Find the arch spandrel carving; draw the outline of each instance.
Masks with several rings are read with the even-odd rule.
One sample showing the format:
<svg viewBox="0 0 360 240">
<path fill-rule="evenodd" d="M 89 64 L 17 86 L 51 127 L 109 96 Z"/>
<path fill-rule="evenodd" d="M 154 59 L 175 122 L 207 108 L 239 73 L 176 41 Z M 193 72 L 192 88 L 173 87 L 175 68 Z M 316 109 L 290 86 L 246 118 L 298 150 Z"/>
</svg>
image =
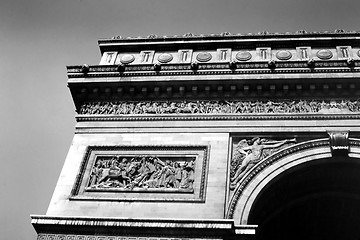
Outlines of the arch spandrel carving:
<svg viewBox="0 0 360 240">
<path fill-rule="evenodd" d="M 234 219 L 237 224 L 248 224 L 248 219 L 252 205 L 262 189 L 264 189 L 270 181 L 286 171 L 297 167 L 308 162 L 313 161 L 326 159 L 332 157 L 332 153 L 330 147 L 330 143 L 328 138 L 323 138 L 299 143 L 283 149 L 267 157 L 256 164 L 251 170 L 246 173 L 236 186 L 234 190 L 227 208 L 226 218 L 230 219 Z M 349 141 L 349 152 L 348 156 L 351 158 L 360 158 L 360 139 L 350 138 Z"/>
</svg>

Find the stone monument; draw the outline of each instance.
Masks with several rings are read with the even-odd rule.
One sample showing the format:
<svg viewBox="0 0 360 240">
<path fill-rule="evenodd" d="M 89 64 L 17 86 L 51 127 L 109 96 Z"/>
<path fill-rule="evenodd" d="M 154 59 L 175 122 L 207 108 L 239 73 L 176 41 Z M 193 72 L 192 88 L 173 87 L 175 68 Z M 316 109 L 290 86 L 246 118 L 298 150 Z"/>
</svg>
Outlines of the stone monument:
<svg viewBox="0 0 360 240">
<path fill-rule="evenodd" d="M 244 35 L 227 33 L 206 35 L 158 36 L 131 38 L 116 37 L 98 40 L 102 57 L 99 65 L 67 66 L 68 84 L 77 113 L 75 135 L 46 215 L 32 215 L 32 222 L 39 239 L 95 240 L 256 239 L 352 239 L 360 234 L 356 225 L 360 220 L 360 183 L 357 177 L 360 173 L 360 33 L 337 30 L 333 32 L 313 32 L 299 31 L 294 33 L 276 34 L 265 32 Z"/>
</svg>

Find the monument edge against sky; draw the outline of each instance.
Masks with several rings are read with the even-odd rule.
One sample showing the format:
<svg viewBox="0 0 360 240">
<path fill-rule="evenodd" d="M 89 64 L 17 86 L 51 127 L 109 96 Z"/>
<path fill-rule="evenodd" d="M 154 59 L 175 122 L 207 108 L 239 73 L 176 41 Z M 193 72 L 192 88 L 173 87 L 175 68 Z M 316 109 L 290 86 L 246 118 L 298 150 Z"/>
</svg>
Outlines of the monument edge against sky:
<svg viewBox="0 0 360 240">
<path fill-rule="evenodd" d="M 331 32 L 313 32 L 299 31 L 294 33 L 274 34 L 265 32 L 245 35 L 227 33 L 206 35 L 158 36 L 131 38 L 116 37 L 98 40 L 102 56 L 99 65 L 67 66 L 68 84 L 77 112 L 75 134 L 46 215 L 32 215 L 32 223 L 40 239 L 122 239 L 126 240 L 167 239 L 265 239 L 266 225 L 285 215 L 277 215 L 267 218 L 262 212 L 269 214 L 283 209 L 285 205 L 311 193 L 299 191 L 302 196 L 287 196 L 278 204 L 268 204 L 263 196 L 278 202 L 269 189 L 276 192 L 285 187 L 286 176 L 291 176 L 294 183 L 310 189 L 311 183 L 297 176 L 298 171 L 316 169 L 319 163 L 333 173 L 332 164 L 352 165 L 360 158 L 359 120 L 360 116 L 359 88 L 360 64 L 360 33 L 338 30 Z M 360 191 L 345 188 L 344 193 L 357 197 Z M 317 193 L 322 196 L 327 191 L 319 181 Z"/>
</svg>

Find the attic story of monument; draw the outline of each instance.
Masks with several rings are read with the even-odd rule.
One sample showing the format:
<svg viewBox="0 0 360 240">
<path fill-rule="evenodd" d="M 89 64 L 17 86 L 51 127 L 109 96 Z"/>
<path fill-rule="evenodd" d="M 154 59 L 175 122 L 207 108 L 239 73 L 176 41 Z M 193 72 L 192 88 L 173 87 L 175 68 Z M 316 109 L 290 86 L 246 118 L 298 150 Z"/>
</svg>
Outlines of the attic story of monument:
<svg viewBox="0 0 360 240">
<path fill-rule="evenodd" d="M 351 239 L 360 233 L 354 222 L 358 222 L 360 187 L 356 178 L 359 172 L 360 144 L 360 33 L 337 30 L 333 32 L 311 32 L 299 31 L 294 33 L 274 34 L 265 32 L 244 35 L 227 33 L 206 35 L 156 36 L 129 38 L 116 37 L 98 40 L 102 58 L 98 65 L 67 66 L 68 84 L 76 110 L 75 134 L 46 215 L 32 215 L 32 223 L 40 239 L 136 239 L 140 240 L 171 239 L 325 239 L 346 238 Z M 344 206 L 344 215 L 339 211 L 329 211 L 323 206 L 339 206 Z M 296 210 L 306 205 L 305 211 Z"/>
</svg>

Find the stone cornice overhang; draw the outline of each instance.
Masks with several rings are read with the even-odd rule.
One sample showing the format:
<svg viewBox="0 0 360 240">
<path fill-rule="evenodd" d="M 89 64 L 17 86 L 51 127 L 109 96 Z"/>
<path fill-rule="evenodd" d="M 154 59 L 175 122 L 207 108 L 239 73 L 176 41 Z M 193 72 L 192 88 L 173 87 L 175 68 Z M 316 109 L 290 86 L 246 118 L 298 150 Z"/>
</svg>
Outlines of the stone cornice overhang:
<svg viewBox="0 0 360 240">
<path fill-rule="evenodd" d="M 325 120 L 347 120 L 360 119 L 360 113 L 353 113 L 351 114 L 246 114 L 242 115 L 224 114 L 208 114 L 210 115 L 203 114 L 166 115 L 146 114 L 148 115 L 125 115 L 121 116 L 113 115 L 87 115 L 79 114 L 75 117 L 77 122 L 82 122 L 105 121 L 103 122 L 122 121 L 128 122 L 135 121 L 135 122 L 142 121 L 146 122 L 169 121 L 250 121 L 265 120 L 269 121 L 278 120 L 298 120 L 302 121 Z"/>
<path fill-rule="evenodd" d="M 140 49 L 150 49 L 159 50 L 181 48 L 186 47 L 194 49 L 200 49 L 211 46 L 223 47 L 238 46 L 238 48 L 244 48 L 260 46 L 281 47 L 288 46 L 302 46 L 306 45 L 317 46 L 327 46 L 332 45 L 346 41 L 349 44 L 360 44 L 360 32 L 315 32 L 313 33 L 294 33 L 276 34 L 266 33 L 242 35 L 243 34 L 216 34 L 195 36 L 191 34 L 186 36 L 168 36 L 158 37 L 153 35 L 148 37 L 126 38 L 116 37 L 109 39 L 101 39 L 98 41 L 101 52 L 117 50 L 127 50 L 136 51 Z"/>
<path fill-rule="evenodd" d="M 183 64 L 173 65 L 177 70 L 168 70 L 154 71 L 152 66 L 127 66 L 125 72 L 121 73 L 117 71 L 117 66 L 112 65 L 100 66 L 91 66 L 88 73 L 81 72 L 81 66 L 74 66 L 68 67 L 68 85 L 78 111 L 82 103 L 89 101 L 137 101 L 163 99 L 228 99 L 259 99 L 278 98 L 351 98 L 355 99 L 359 98 L 360 61 L 356 61 L 353 68 L 349 68 L 343 60 L 330 61 L 316 62 L 315 68 L 311 69 L 303 66 L 307 63 L 279 63 L 279 67 L 273 70 L 269 69 L 265 63 L 246 63 L 247 68 L 241 68 L 244 64 L 238 64 L 240 69 L 230 70 L 227 63 L 215 64 L 200 64 L 197 71 L 190 70 L 190 65 Z M 169 64 L 166 68 L 172 68 Z M 142 68 L 150 68 L 145 70 Z"/>
<path fill-rule="evenodd" d="M 235 225 L 234 220 L 226 219 L 221 219 L 211 220 L 205 219 L 201 220 L 187 219 L 141 219 L 119 218 L 76 217 L 72 216 L 54 216 L 32 215 L 32 224 L 38 234 L 45 233 L 79 234 L 90 235 L 144 236 L 180 237 L 187 237 L 192 238 L 196 237 L 203 238 L 216 238 L 231 239 L 236 236 L 249 235 L 255 234 L 256 225 Z"/>
<path fill-rule="evenodd" d="M 67 66 L 68 83 L 77 111 L 83 103 L 94 101 L 138 101 L 175 100 L 179 99 L 194 100 L 239 99 L 266 99 L 273 98 L 277 99 L 310 98 L 359 98 L 360 56 L 358 50 L 350 53 L 349 58 L 320 59 L 316 57 L 308 60 L 302 60 L 295 58 L 288 60 L 270 59 L 262 61 L 255 59 L 247 61 L 238 61 L 233 56 L 230 62 L 199 62 L 193 58 L 192 62 L 184 63 L 177 62 L 161 63 L 154 61 L 150 64 L 143 64 L 136 62 L 127 64 Z M 246 35 L 225 33 L 221 34 L 200 35 L 186 34 L 182 36 L 159 37 L 152 35 L 147 37 L 129 38 L 115 37 L 111 39 L 99 39 L 99 46 L 102 53 L 109 51 L 115 51 L 121 54 L 151 50 L 156 52 L 169 51 L 175 56 L 180 49 L 188 49 L 206 51 L 215 51 L 221 48 L 230 48 L 234 52 L 243 49 L 255 49 L 259 47 L 269 47 L 275 51 L 288 49 L 294 51 L 295 47 L 306 46 L 316 49 L 330 48 L 337 52 L 336 47 L 347 45 L 357 50 L 360 45 L 360 32 L 346 32 L 341 29 L 334 32 L 311 32 L 299 31 L 295 33 L 275 34 L 265 32 L 257 34 L 250 34 Z"/>
<path fill-rule="evenodd" d="M 353 60 L 353 65 L 349 66 L 346 60 L 328 60 L 326 61 L 314 61 L 313 67 L 309 67 L 306 61 L 296 61 L 286 62 L 282 61 L 274 62 L 274 67 L 270 69 L 269 63 L 264 61 L 256 62 L 252 62 L 236 63 L 233 69 L 230 68 L 229 63 L 225 62 L 220 63 L 197 63 L 199 67 L 195 70 L 192 69 L 191 64 L 167 64 L 161 65 L 159 70 L 156 70 L 153 64 L 126 65 L 124 71 L 119 71 L 118 65 L 91 65 L 86 73 L 83 72 L 83 65 L 67 66 L 68 79 L 83 78 L 116 77 L 121 77 L 121 78 L 137 76 L 167 76 L 190 75 L 233 75 L 256 74 L 287 74 L 318 73 L 336 73 L 359 72 L 360 60 Z"/>
</svg>

